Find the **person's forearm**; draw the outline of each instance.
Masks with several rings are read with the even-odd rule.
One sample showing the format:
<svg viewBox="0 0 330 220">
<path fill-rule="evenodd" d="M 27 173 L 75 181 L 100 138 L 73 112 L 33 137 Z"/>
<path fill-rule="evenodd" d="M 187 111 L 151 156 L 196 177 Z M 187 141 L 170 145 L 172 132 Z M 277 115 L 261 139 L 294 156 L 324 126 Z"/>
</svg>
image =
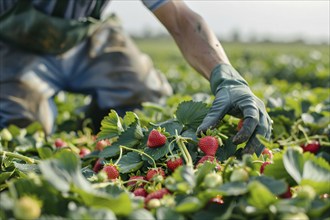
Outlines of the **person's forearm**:
<svg viewBox="0 0 330 220">
<path fill-rule="evenodd" d="M 172 2 L 163 7 L 173 7 L 167 11 L 165 15 L 156 11 L 155 14 L 164 25 L 173 37 L 181 51 L 183 55 L 190 64 L 193 67 L 204 76 L 208 79 L 210 78 L 210 74 L 214 67 L 220 63 L 225 63 L 229 64 L 229 61 L 220 43 L 213 32 L 210 29 L 201 16 L 192 11 L 181 2 Z M 171 10 L 170 14 L 167 12 Z"/>
</svg>

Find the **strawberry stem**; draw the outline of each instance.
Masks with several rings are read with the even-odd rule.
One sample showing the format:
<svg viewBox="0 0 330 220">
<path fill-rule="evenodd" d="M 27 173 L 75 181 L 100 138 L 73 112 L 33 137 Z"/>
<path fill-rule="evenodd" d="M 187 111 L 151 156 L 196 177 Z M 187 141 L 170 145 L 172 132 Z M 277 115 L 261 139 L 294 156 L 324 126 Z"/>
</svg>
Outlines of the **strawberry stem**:
<svg viewBox="0 0 330 220">
<path fill-rule="evenodd" d="M 178 134 L 177 130 L 176 129 L 176 134 L 175 139 L 178 146 L 182 153 L 184 159 L 187 165 L 193 167 L 193 162 L 191 156 L 184 143 L 188 141 L 183 137 L 179 135 Z"/>
<path fill-rule="evenodd" d="M 35 159 L 29 158 L 31 157 L 24 156 L 20 154 L 6 151 L 0 151 L 0 155 L 4 158 L 7 156 L 13 158 L 19 159 L 24 161 L 30 164 L 38 163 L 39 161 Z"/>
<path fill-rule="evenodd" d="M 142 151 L 135 149 L 131 148 L 121 145 L 120 144 L 120 148 L 127 149 L 125 150 L 130 150 L 138 153 L 141 154 L 145 155 L 147 157 L 152 160 L 154 167 L 154 168 L 158 168 L 157 167 L 155 160 L 149 155 Z"/>
<path fill-rule="evenodd" d="M 228 167 L 232 162 L 234 159 L 234 157 L 230 157 L 226 162 L 224 166 L 224 168 L 222 172 L 222 177 L 224 181 L 225 179 L 225 173 L 227 172 L 225 172 Z"/>
<path fill-rule="evenodd" d="M 299 123 L 298 128 L 303 134 L 307 142 L 307 143 L 311 141 L 310 140 L 304 128 L 303 128 Z"/>
<path fill-rule="evenodd" d="M 119 156 L 114 164 L 115 165 L 117 165 L 121 159 L 122 157 L 122 153 L 123 151 L 121 147 L 119 147 L 120 151 Z"/>
<path fill-rule="evenodd" d="M 139 179 L 131 179 L 133 180 L 122 181 L 122 183 L 123 185 L 129 183 L 130 182 L 134 182 L 138 183 L 142 182 L 148 184 L 151 182 L 145 180 Z"/>
</svg>

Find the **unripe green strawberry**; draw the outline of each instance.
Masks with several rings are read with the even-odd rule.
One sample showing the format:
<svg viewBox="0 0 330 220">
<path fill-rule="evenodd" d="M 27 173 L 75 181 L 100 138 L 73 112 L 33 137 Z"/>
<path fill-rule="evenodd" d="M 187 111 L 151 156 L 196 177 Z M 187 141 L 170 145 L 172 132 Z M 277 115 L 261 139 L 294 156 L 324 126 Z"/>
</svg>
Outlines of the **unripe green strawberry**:
<svg viewBox="0 0 330 220">
<path fill-rule="evenodd" d="M 212 172 L 213 173 L 208 173 L 204 178 L 204 183 L 205 187 L 209 188 L 213 188 L 218 186 L 222 184 L 223 182 L 222 176 L 220 174 Z"/>
<path fill-rule="evenodd" d="M 150 199 L 146 204 L 148 205 L 146 205 L 148 209 L 153 209 L 157 208 L 161 206 L 161 203 L 159 199 Z"/>
<path fill-rule="evenodd" d="M 308 185 L 303 185 L 305 186 L 301 186 L 297 189 L 296 194 L 297 192 L 297 197 L 303 199 L 313 200 L 315 198 L 316 194 L 316 193 L 313 187 L 312 187 Z"/>
<path fill-rule="evenodd" d="M 108 164 L 104 166 L 102 170 L 106 172 L 109 180 L 110 178 L 111 180 L 115 179 L 119 177 L 119 173 L 118 168 L 116 165 L 112 164 Z"/>
<path fill-rule="evenodd" d="M 104 181 L 108 180 L 108 176 L 106 172 L 102 170 L 99 172 L 98 172 L 96 176 L 97 176 L 97 181 L 100 182 L 106 182 Z"/>
<path fill-rule="evenodd" d="M 11 141 L 13 138 L 12 134 L 10 132 L 7 128 L 5 128 L 1 130 L 0 134 L 1 140 L 7 141 Z"/>
<path fill-rule="evenodd" d="M 232 173 L 230 177 L 230 181 L 233 182 L 244 182 L 248 180 L 249 179 L 249 175 L 247 171 L 246 170 L 242 168 L 237 168 L 239 169 L 235 169 Z"/>
<path fill-rule="evenodd" d="M 198 142 L 198 145 L 201 151 L 202 151 L 207 155 L 213 156 L 215 155 L 217 150 L 219 146 L 219 144 L 217 138 L 212 136 L 205 136 L 201 138 L 200 138 Z"/>
<path fill-rule="evenodd" d="M 14 213 L 15 218 L 20 219 L 25 219 L 30 220 L 39 218 L 41 214 L 41 202 L 34 198 L 28 196 L 24 196 L 19 199 L 19 200 L 15 202 Z"/>
<path fill-rule="evenodd" d="M 149 134 L 147 142 L 147 146 L 150 148 L 156 148 L 164 145 L 165 144 L 167 139 L 166 136 L 159 131 L 155 129 L 153 129 Z"/>
</svg>

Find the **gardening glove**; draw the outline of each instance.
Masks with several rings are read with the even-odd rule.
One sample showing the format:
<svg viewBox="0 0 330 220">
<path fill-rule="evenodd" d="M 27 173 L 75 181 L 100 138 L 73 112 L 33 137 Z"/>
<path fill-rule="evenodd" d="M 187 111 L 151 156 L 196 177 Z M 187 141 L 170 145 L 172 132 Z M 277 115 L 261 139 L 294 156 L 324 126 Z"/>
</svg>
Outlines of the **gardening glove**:
<svg viewBox="0 0 330 220">
<path fill-rule="evenodd" d="M 238 118 L 244 118 L 243 126 L 233 138 L 233 143 L 237 145 L 247 141 L 246 145 L 242 152 L 242 153 L 255 154 L 260 155 L 264 147 L 260 142 L 257 137 L 258 134 L 263 136 L 269 140 L 271 133 L 271 119 L 267 113 L 263 102 L 252 93 L 247 83 L 231 65 L 225 64 L 219 64 L 212 71 L 210 80 L 211 90 L 215 97 L 214 101 L 210 110 L 197 130 L 197 134 L 204 132 L 208 129 L 216 127 L 226 114 L 234 116 Z"/>
</svg>

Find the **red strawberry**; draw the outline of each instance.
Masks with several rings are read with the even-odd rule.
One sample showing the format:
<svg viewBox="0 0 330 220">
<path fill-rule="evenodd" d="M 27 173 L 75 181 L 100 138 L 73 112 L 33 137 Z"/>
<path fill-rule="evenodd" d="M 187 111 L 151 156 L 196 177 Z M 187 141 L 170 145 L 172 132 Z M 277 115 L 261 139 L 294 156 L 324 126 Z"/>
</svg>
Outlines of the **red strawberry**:
<svg viewBox="0 0 330 220">
<path fill-rule="evenodd" d="M 220 165 L 214 156 L 206 155 L 204 156 L 197 162 L 196 167 L 201 164 L 202 164 L 207 161 L 213 162 L 217 163 L 217 166 L 215 167 L 217 171 L 220 171 L 221 170 L 221 166 Z"/>
<path fill-rule="evenodd" d="M 264 155 L 268 155 L 268 157 L 271 161 L 273 157 L 273 155 L 272 151 L 267 148 L 264 148 L 263 152 L 261 153 Z"/>
<path fill-rule="evenodd" d="M 87 148 L 83 147 L 82 149 L 81 147 L 79 154 L 80 158 L 82 158 L 92 152 Z"/>
<path fill-rule="evenodd" d="M 148 147 L 153 148 L 159 147 L 165 144 L 167 139 L 166 136 L 162 134 L 162 133 L 155 129 L 153 129 L 149 134 L 147 144 Z"/>
<path fill-rule="evenodd" d="M 164 195 L 169 194 L 169 191 L 165 188 L 161 188 L 163 189 L 158 190 L 147 195 L 147 197 L 145 199 L 145 203 L 147 203 L 152 199 L 161 199 Z"/>
<path fill-rule="evenodd" d="M 237 131 L 240 131 L 243 126 L 243 124 L 244 120 L 242 119 L 241 118 L 237 125 Z"/>
<path fill-rule="evenodd" d="M 172 172 L 173 171 L 178 167 L 182 165 L 183 165 L 183 161 L 181 157 L 173 157 L 168 160 L 167 159 L 167 164 L 168 170 L 169 168 Z"/>
<path fill-rule="evenodd" d="M 157 175 L 161 175 L 164 179 L 165 177 L 165 173 L 163 169 L 161 168 L 155 168 L 153 169 L 149 169 L 146 175 L 146 179 L 149 181 L 151 181 L 153 177 Z"/>
<path fill-rule="evenodd" d="M 291 198 L 292 196 L 292 195 L 291 191 L 290 186 L 288 186 L 287 191 L 279 196 L 281 198 Z"/>
<path fill-rule="evenodd" d="M 93 169 L 94 172 L 97 173 L 103 168 L 104 164 L 103 163 L 103 159 L 99 158 L 95 163 Z"/>
<path fill-rule="evenodd" d="M 54 143 L 56 148 L 60 148 L 66 146 L 66 144 L 62 139 L 58 138 L 57 138 Z"/>
<path fill-rule="evenodd" d="M 220 205 L 224 204 L 224 202 L 222 198 L 222 196 L 218 195 L 217 196 L 209 200 L 209 203 L 215 203 Z"/>
<path fill-rule="evenodd" d="M 304 152 L 310 152 L 315 154 L 316 153 L 317 153 L 320 147 L 320 143 L 319 142 L 314 140 L 315 141 L 312 141 L 308 143 L 301 145 L 301 148 L 302 146 Z"/>
<path fill-rule="evenodd" d="M 119 177 L 119 172 L 117 166 L 113 164 L 108 164 L 103 167 L 103 171 L 105 171 L 107 173 L 108 179 L 115 179 Z"/>
<path fill-rule="evenodd" d="M 133 191 L 133 192 L 135 196 L 147 197 L 148 193 L 147 192 L 144 188 L 138 188 Z"/>
<path fill-rule="evenodd" d="M 107 140 L 101 140 L 97 141 L 95 146 L 95 150 L 101 151 L 106 147 L 111 145 L 110 141 L 106 139 Z"/>
<path fill-rule="evenodd" d="M 265 167 L 269 164 L 271 164 L 271 162 L 267 161 L 263 163 L 260 168 L 260 173 L 262 174 L 264 171 Z"/>
<path fill-rule="evenodd" d="M 127 186 L 132 186 L 139 185 L 143 186 L 144 184 L 145 183 L 140 184 L 139 181 L 140 180 L 145 180 L 147 179 L 143 176 L 132 176 L 129 178 L 129 182 L 127 182 Z"/>
<path fill-rule="evenodd" d="M 212 136 L 205 136 L 201 138 L 200 137 L 198 144 L 199 147 L 201 151 L 202 151 L 207 155 L 209 155 L 214 156 L 219 146 L 217 138 L 216 138 Z"/>
</svg>

